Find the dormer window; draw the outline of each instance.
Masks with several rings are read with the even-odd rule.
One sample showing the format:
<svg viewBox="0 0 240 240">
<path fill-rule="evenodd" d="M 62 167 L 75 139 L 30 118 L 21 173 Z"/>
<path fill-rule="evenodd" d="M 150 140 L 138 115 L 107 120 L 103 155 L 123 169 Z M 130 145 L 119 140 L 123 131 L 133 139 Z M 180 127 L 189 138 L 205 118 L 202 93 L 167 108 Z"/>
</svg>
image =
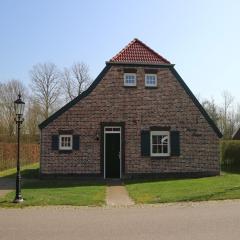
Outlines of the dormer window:
<svg viewBox="0 0 240 240">
<path fill-rule="evenodd" d="M 124 73 L 124 86 L 136 86 L 136 73 Z"/>
<path fill-rule="evenodd" d="M 157 87 L 157 74 L 145 74 L 145 86 L 148 87 Z"/>
</svg>

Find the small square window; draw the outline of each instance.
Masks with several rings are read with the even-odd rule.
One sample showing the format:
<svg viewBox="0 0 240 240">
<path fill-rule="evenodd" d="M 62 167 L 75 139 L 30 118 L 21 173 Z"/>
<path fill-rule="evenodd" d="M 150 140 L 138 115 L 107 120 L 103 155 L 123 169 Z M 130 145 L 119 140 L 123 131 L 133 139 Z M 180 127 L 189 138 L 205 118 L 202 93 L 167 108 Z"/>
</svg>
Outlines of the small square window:
<svg viewBox="0 0 240 240">
<path fill-rule="evenodd" d="M 155 74 L 145 74 L 145 86 L 150 87 L 156 87 L 157 85 L 157 75 Z"/>
<path fill-rule="evenodd" d="M 170 156 L 170 148 L 169 135 L 169 131 L 151 131 L 151 156 Z"/>
<path fill-rule="evenodd" d="M 124 76 L 124 86 L 136 86 L 136 74 L 134 73 L 125 73 Z"/>
<path fill-rule="evenodd" d="M 59 149 L 62 150 L 72 150 L 72 135 L 60 135 L 59 138 Z"/>
</svg>

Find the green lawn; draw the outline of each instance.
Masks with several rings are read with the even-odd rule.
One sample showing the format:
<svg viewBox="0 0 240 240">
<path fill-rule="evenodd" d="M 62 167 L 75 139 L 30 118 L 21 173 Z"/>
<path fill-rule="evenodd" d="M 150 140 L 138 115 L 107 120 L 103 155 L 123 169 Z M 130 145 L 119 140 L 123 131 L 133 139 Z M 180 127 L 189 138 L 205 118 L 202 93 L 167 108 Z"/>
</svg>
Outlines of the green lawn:
<svg viewBox="0 0 240 240">
<path fill-rule="evenodd" d="M 57 205 L 89 206 L 97 206 L 105 204 L 105 195 L 106 189 L 105 184 L 101 183 L 91 182 L 86 182 L 81 180 L 75 179 L 50 179 L 42 180 L 38 179 L 39 173 L 39 164 L 33 164 L 22 168 L 21 174 L 23 179 L 22 194 L 25 201 L 20 204 L 16 204 L 12 203 L 14 197 L 15 191 L 9 193 L 0 199 L 0 207 L 15 207 L 34 206 Z M 15 169 L 10 169 L 0 173 L 1 178 L 11 178 L 15 177 Z"/>
<path fill-rule="evenodd" d="M 193 179 L 176 179 L 144 181 L 126 181 L 125 184 L 130 196 L 131 196 L 136 203 L 163 203 L 168 202 L 191 201 L 216 200 L 225 199 L 240 199 L 240 171 L 235 172 L 222 172 L 221 176 Z M 105 202 L 106 185 L 104 183 L 90 182 L 86 182 L 76 179 L 55 179 L 41 180 L 38 178 L 39 174 L 39 164 L 33 164 L 22 168 L 23 186 L 22 191 L 25 201 L 21 204 L 13 204 L 14 192 L 11 192 L 4 197 L 0 198 L 0 207 L 11 207 L 57 205 L 90 206 L 96 206 L 103 205 Z M 15 169 L 11 169 L 1 172 L 0 173 L 0 178 L 15 178 Z"/>
<path fill-rule="evenodd" d="M 91 183 L 82 183 L 76 180 L 52 180 L 26 180 L 23 185 L 22 192 L 24 202 L 20 204 L 15 204 L 11 202 L 14 198 L 14 192 L 11 192 L 4 197 L 0 199 L 0 207 L 14 207 L 35 206 L 58 205 L 62 205 L 85 206 L 97 206 L 105 204 L 105 185 L 101 184 Z"/>
<path fill-rule="evenodd" d="M 203 178 L 195 179 L 164 180 L 154 181 L 141 181 L 143 182 L 129 181 L 125 183 L 125 184 L 130 196 L 133 198 L 136 203 L 164 203 L 169 202 L 192 201 L 217 200 L 228 199 L 235 199 L 240 198 L 240 174 L 236 173 L 229 173 L 223 172 L 220 176 Z"/>
<path fill-rule="evenodd" d="M 32 164 L 21 167 L 21 176 L 24 178 L 38 178 L 39 176 L 39 163 L 36 163 Z M 0 178 L 15 178 L 16 176 L 16 168 L 11 168 L 13 169 L 9 169 L 2 171 L 0 171 Z"/>
</svg>

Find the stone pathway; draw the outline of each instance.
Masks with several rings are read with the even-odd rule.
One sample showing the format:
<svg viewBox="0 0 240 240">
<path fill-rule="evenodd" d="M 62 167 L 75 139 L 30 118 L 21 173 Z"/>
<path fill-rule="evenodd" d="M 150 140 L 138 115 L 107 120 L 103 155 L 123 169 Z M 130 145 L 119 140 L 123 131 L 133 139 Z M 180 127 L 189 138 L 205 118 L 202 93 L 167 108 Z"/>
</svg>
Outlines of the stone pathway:
<svg viewBox="0 0 240 240">
<path fill-rule="evenodd" d="M 129 206 L 134 205 L 134 201 L 130 198 L 126 189 L 122 182 L 120 181 L 113 180 L 113 181 L 108 182 L 107 186 L 106 199 L 107 206 Z"/>
<path fill-rule="evenodd" d="M 14 189 L 15 185 L 15 180 L 13 179 L 0 178 L 0 197 L 4 196 L 6 194 Z"/>
</svg>

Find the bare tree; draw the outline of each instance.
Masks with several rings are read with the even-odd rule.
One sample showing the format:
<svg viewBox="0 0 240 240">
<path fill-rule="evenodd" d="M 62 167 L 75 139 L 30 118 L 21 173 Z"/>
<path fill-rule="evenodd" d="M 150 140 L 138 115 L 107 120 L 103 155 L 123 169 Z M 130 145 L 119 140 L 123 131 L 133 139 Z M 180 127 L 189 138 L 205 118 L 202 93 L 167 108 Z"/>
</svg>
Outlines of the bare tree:
<svg viewBox="0 0 240 240">
<path fill-rule="evenodd" d="M 213 98 L 210 99 L 212 100 L 204 100 L 202 103 L 202 104 L 204 108 L 207 112 L 210 117 L 214 122 L 217 126 L 218 125 L 219 117 L 220 117 L 219 115 L 219 111 L 218 107 L 215 102 Z"/>
<path fill-rule="evenodd" d="M 66 97 L 67 100 L 71 100 L 73 99 L 84 91 L 89 87 L 91 80 L 89 73 L 89 69 L 88 67 L 85 63 L 81 62 L 81 63 L 74 63 L 70 69 L 65 68 L 61 75 L 62 77 L 63 88 L 65 93 Z"/>
<path fill-rule="evenodd" d="M 0 99 L 0 134 L 3 134 L 4 132 L 5 126 L 4 128 L 4 123 L 3 118 L 4 114 L 3 109 L 2 102 Z M 0 82 L 0 94 L 2 94 L 3 90 L 3 83 Z"/>
<path fill-rule="evenodd" d="M 234 102 L 234 98 L 229 92 L 225 91 L 222 93 L 223 101 L 222 105 L 220 108 L 220 119 L 219 126 L 222 132 L 223 132 L 224 138 L 229 139 L 227 138 L 231 138 L 235 128 L 235 113 L 233 104 Z"/>
<path fill-rule="evenodd" d="M 240 126 L 240 105 L 238 102 L 236 110 L 236 128 L 239 128 Z"/>
<path fill-rule="evenodd" d="M 224 120 L 227 121 L 228 116 L 228 112 L 232 109 L 230 109 L 232 106 L 234 99 L 234 98 L 228 91 L 224 91 L 222 95 L 223 99 L 223 108 L 222 106 L 223 112 Z"/>
<path fill-rule="evenodd" d="M 26 131 L 30 137 L 31 138 L 33 138 L 39 134 L 38 124 L 43 120 L 42 117 L 41 111 L 41 107 L 38 103 L 34 98 L 30 98 L 29 101 L 28 107 L 26 111 L 26 115 L 25 124 Z"/>
<path fill-rule="evenodd" d="M 15 129 L 15 123 L 14 119 L 15 117 L 14 106 L 14 102 L 17 98 L 19 91 L 22 95 L 22 98 L 26 100 L 27 91 L 23 84 L 19 81 L 14 79 L 7 82 L 8 83 L 1 84 L 0 89 L 0 104 L 1 120 L 6 132 L 9 136 L 13 136 Z"/>
<path fill-rule="evenodd" d="M 55 64 L 51 63 L 45 63 L 41 64 L 38 64 L 33 66 L 32 70 L 30 71 L 31 81 L 31 87 L 33 91 L 34 95 L 34 98 L 39 105 L 40 105 L 43 116 L 45 119 L 48 118 L 51 113 L 57 108 L 60 98 L 60 83 L 59 72 Z"/>
<path fill-rule="evenodd" d="M 205 109 L 223 134 L 223 138 L 225 139 L 229 139 L 231 138 L 233 134 L 240 125 L 240 105 L 236 106 L 234 100 L 234 98 L 229 92 L 225 91 L 222 93 L 223 103 L 219 105 L 215 104 L 215 103 L 214 99 L 208 100 L 203 101 L 202 104 Z"/>
<path fill-rule="evenodd" d="M 74 85 L 74 81 L 72 77 L 69 69 L 65 68 L 64 69 L 61 75 L 63 87 L 64 90 L 62 91 L 66 94 L 65 95 L 67 101 L 71 100 L 75 97 L 74 92 L 75 92 Z"/>
</svg>

